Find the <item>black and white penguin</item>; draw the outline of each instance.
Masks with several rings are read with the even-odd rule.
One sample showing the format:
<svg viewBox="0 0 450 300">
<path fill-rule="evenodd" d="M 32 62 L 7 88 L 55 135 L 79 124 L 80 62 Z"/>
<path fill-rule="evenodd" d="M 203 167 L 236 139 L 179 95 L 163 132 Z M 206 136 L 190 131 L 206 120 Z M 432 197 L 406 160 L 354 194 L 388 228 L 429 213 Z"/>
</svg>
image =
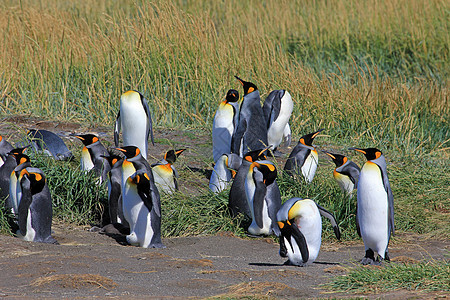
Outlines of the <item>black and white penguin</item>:
<svg viewBox="0 0 450 300">
<path fill-rule="evenodd" d="M 267 126 L 267 140 L 271 150 L 275 151 L 280 144 L 285 140 L 290 140 L 290 133 L 289 120 L 293 110 L 293 103 L 292 98 L 289 92 L 285 90 L 273 90 L 266 98 L 263 105 L 263 111 Z"/>
<path fill-rule="evenodd" d="M 394 211 L 393 194 L 389 183 L 385 158 L 381 151 L 375 148 L 368 148 L 364 149 L 358 148 L 349 148 L 349 150 L 354 150 L 363 153 L 368 161 L 363 166 L 360 173 L 357 189 L 357 217 L 361 235 L 365 246 L 366 254 L 361 264 L 380 264 L 383 259 L 390 261 L 388 253 L 388 246 L 391 234 L 394 234 Z M 374 252 L 378 253 L 377 259 L 375 260 Z"/>
<path fill-rule="evenodd" d="M 340 187 L 342 191 L 351 197 L 352 195 L 352 190 L 356 189 L 359 177 L 360 169 L 358 165 L 343 155 L 331 153 L 332 152 L 322 151 L 332 159 L 336 166 L 333 172 L 334 179 Z"/>
<path fill-rule="evenodd" d="M 215 114 L 213 122 L 212 133 L 213 155 L 214 162 L 217 162 L 221 155 L 231 152 L 231 147 L 232 137 L 235 130 L 238 124 L 239 118 L 239 92 L 233 89 L 231 89 L 227 92 L 225 100 L 221 102 Z"/>
<path fill-rule="evenodd" d="M 276 224 L 276 215 L 281 205 L 281 195 L 276 181 L 277 171 L 275 166 L 272 162 L 265 160 L 261 161 L 256 161 L 251 164 L 245 180 L 245 192 L 252 217 L 252 222 L 248 228 L 248 232 L 253 235 L 270 235 L 272 232 L 279 237 L 280 232 L 278 227 Z"/>
<path fill-rule="evenodd" d="M 266 122 L 261 105 L 260 94 L 255 84 L 243 80 L 236 76 L 235 76 L 243 86 L 244 92 L 243 102 L 242 102 L 239 113 L 239 122 L 232 139 L 231 152 L 239 154 L 242 158 L 244 153 L 251 151 L 265 148 L 268 146 L 267 135 L 267 129 Z"/>
<path fill-rule="evenodd" d="M 27 138 L 28 140 L 36 151 L 42 151 L 49 156 L 53 157 L 56 160 L 61 160 L 68 161 L 73 159 L 73 155 L 64 142 L 58 135 L 50 131 L 41 129 L 40 130 L 30 129 L 27 134 Z"/>
<path fill-rule="evenodd" d="M 214 169 L 211 175 L 209 183 L 209 189 L 214 193 L 219 193 L 228 187 L 231 180 L 235 176 L 237 171 L 242 163 L 242 158 L 238 155 L 234 153 L 226 153 L 221 156 L 215 164 Z"/>
<path fill-rule="evenodd" d="M 158 190 L 147 173 L 142 170 L 136 172 L 127 178 L 123 190 L 123 210 L 125 218 L 130 226 L 130 234 L 126 236 L 127 242 L 131 245 L 147 248 L 161 248 L 165 247 L 161 241 L 161 205 Z M 124 166 L 131 163 L 125 160 Z"/>
<path fill-rule="evenodd" d="M 246 153 L 243 158 L 234 178 L 230 190 L 228 207 L 232 216 L 235 217 L 241 214 L 248 220 L 252 220 L 252 216 L 250 208 L 246 197 L 245 186 L 245 181 L 251 165 L 254 161 L 266 160 L 267 158 L 264 154 L 268 148 L 263 148 L 265 149 L 256 150 Z"/>
<path fill-rule="evenodd" d="M 16 153 L 11 155 L 16 159 L 17 165 L 11 173 L 10 177 L 9 194 L 10 203 L 12 204 L 12 211 L 16 216 L 18 213 L 18 209 L 22 193 L 20 182 L 20 174 L 22 170 L 28 167 L 31 167 L 31 163 L 30 158 L 26 155 L 22 153 Z"/>
<path fill-rule="evenodd" d="M 8 154 L 13 148 L 13 147 L 4 137 L 0 135 L 0 167 L 2 166 L 4 162 L 7 158 Z"/>
<path fill-rule="evenodd" d="M 121 156 L 111 153 L 107 156 L 103 156 L 108 162 L 110 166 L 110 170 L 107 177 L 108 198 L 108 202 L 110 221 L 113 224 L 117 223 L 122 224 L 126 227 L 129 227 L 124 218 L 122 204 L 122 167 L 123 159 Z"/>
<path fill-rule="evenodd" d="M 107 180 L 108 172 L 110 171 L 111 167 L 108 161 L 105 157 L 109 155 L 108 150 L 104 146 L 96 135 L 92 134 L 85 134 L 81 135 L 75 135 L 83 144 L 82 155 L 80 163 L 81 170 L 86 171 L 92 170 L 99 176 L 101 180 L 100 182 Z"/>
<path fill-rule="evenodd" d="M 301 175 L 305 178 L 306 182 L 311 183 L 314 177 L 318 164 L 318 154 L 316 150 L 312 145 L 314 139 L 323 129 L 319 129 L 318 131 L 302 136 L 299 140 L 298 144 L 294 148 L 286 162 L 284 169 L 286 171 L 291 175 L 297 174 Z"/>
<path fill-rule="evenodd" d="M 5 204 L 6 208 L 11 209 L 13 208 L 13 204 L 9 196 L 9 191 L 11 174 L 17 165 L 16 159 L 14 155 L 16 154 L 20 154 L 24 153 L 27 148 L 17 148 L 13 149 L 9 152 L 7 157 L 4 163 L 0 168 L 0 198 L 5 200 Z"/>
<path fill-rule="evenodd" d="M 335 218 L 331 213 L 313 201 L 308 199 L 295 198 L 291 198 L 283 204 L 277 213 L 277 223 L 281 233 L 280 240 L 280 256 L 289 258 L 288 263 L 294 265 L 301 266 L 305 266 L 314 262 L 318 256 L 321 244 L 322 224 L 321 215 L 327 218 L 331 221 L 335 234 L 338 240 L 340 239 L 340 231 Z"/>
<path fill-rule="evenodd" d="M 116 119 L 114 131 L 114 138 L 115 146 L 119 147 L 119 134 L 122 129 L 122 134 L 123 144 L 127 146 L 131 145 L 138 147 L 142 153 L 142 156 L 147 160 L 148 148 L 148 140 L 150 135 L 153 146 L 154 144 L 153 132 L 152 125 L 152 121 L 147 100 L 140 92 L 131 90 L 121 95 L 120 102 L 120 109 Z"/>
<path fill-rule="evenodd" d="M 176 191 L 178 191 L 178 181 L 177 183 L 178 174 L 177 169 L 173 166 L 178 156 L 187 149 L 180 149 L 178 150 L 170 150 L 165 153 L 164 158 L 160 161 L 156 163 L 151 165 L 154 179 L 156 185 L 159 191 L 164 193 L 171 194 Z"/>
<path fill-rule="evenodd" d="M 52 199 L 44 174 L 40 169 L 28 167 L 22 170 L 20 176 L 20 183 L 22 191 L 22 194 L 18 209 L 19 229 L 20 236 L 27 241 L 39 242 L 57 244 L 57 241 L 51 236 L 52 214 Z"/>
</svg>

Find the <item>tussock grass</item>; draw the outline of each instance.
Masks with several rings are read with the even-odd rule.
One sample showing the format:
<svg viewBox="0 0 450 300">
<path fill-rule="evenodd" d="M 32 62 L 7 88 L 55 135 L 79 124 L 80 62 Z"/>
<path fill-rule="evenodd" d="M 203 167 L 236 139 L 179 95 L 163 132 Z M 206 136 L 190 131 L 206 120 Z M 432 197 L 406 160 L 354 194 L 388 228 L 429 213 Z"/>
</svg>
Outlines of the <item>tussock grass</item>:
<svg viewBox="0 0 450 300">
<path fill-rule="evenodd" d="M 324 285 L 329 289 L 333 290 L 333 292 L 341 292 L 364 293 L 383 292 L 402 289 L 418 291 L 450 291 L 450 265 L 448 261 L 431 261 L 427 262 L 421 262 L 413 264 L 407 264 L 391 263 L 382 268 L 365 267 L 359 266 L 351 269 L 347 275 L 334 277 L 331 283 Z"/>
</svg>

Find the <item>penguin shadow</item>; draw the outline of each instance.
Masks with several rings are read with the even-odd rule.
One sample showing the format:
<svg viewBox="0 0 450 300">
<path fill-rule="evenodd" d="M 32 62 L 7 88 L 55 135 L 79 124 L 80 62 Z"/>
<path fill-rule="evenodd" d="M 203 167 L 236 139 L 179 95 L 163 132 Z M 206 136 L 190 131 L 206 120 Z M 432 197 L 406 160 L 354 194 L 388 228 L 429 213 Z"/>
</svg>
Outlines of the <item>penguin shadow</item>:
<svg viewBox="0 0 450 300">
<path fill-rule="evenodd" d="M 119 244 L 125 246 L 129 245 L 126 239 L 126 236 L 130 234 L 130 228 L 126 227 L 119 223 L 111 223 L 113 224 L 108 224 L 106 225 L 97 232 L 100 234 L 102 234 L 112 238 L 113 239 Z"/>
<path fill-rule="evenodd" d="M 288 261 L 290 260 L 288 260 L 285 262 L 280 264 L 268 263 L 249 263 L 249 265 L 254 266 L 263 266 L 267 267 L 286 266 L 295 266 Z M 312 263 L 314 264 L 323 265 L 340 265 L 340 263 L 334 262 L 320 262 L 316 261 Z"/>
<path fill-rule="evenodd" d="M 279 264 L 271 263 L 249 263 L 250 266 L 256 266 L 271 267 L 284 266 L 287 264 L 283 263 Z"/>
</svg>

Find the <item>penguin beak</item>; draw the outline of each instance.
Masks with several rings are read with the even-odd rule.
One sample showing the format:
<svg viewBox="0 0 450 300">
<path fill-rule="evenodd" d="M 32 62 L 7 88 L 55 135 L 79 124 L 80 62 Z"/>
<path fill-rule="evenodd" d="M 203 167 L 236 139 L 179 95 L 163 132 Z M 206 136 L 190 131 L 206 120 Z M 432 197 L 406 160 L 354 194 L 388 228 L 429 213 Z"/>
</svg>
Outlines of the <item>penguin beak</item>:
<svg viewBox="0 0 450 300">
<path fill-rule="evenodd" d="M 76 135 L 75 137 L 83 141 L 85 140 L 83 137 L 79 136 Z"/>
<path fill-rule="evenodd" d="M 243 87 L 244 85 L 244 81 L 237 76 L 234 77 L 240 82 Z"/>
<path fill-rule="evenodd" d="M 348 150 L 354 150 L 364 154 L 365 155 L 366 155 L 366 151 L 364 151 L 364 150 L 359 148 L 351 147 L 352 148 L 348 148 Z"/>
<path fill-rule="evenodd" d="M 312 136 L 312 139 L 314 139 L 318 134 L 324 130 L 325 129 L 319 129 L 319 130 L 315 132 Z"/>
<path fill-rule="evenodd" d="M 335 156 L 334 156 L 330 153 L 324 150 L 321 151 L 324 153 L 333 159 L 333 160 L 336 159 Z"/>
<path fill-rule="evenodd" d="M 177 156 L 178 157 L 181 153 L 185 151 L 187 149 L 178 149 L 180 150 L 176 150 L 175 153 Z"/>
</svg>

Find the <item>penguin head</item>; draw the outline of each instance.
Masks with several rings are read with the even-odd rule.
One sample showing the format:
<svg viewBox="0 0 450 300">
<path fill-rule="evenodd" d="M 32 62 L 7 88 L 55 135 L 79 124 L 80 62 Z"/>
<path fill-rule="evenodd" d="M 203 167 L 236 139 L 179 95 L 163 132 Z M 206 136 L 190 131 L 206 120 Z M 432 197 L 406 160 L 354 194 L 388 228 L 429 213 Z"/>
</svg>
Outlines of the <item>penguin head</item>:
<svg viewBox="0 0 450 300">
<path fill-rule="evenodd" d="M 244 160 L 251 162 L 254 162 L 258 160 L 267 160 L 267 158 L 265 154 L 266 150 L 269 149 L 270 146 L 263 149 L 255 150 L 248 152 L 244 154 Z"/>
<path fill-rule="evenodd" d="M 11 155 L 16 155 L 23 154 L 28 147 L 27 145 L 26 147 L 20 148 L 16 148 L 12 150 L 7 154 Z"/>
<path fill-rule="evenodd" d="M 239 99 L 239 94 L 237 90 L 231 89 L 227 92 L 226 99 L 226 101 L 227 103 L 232 102 L 237 102 Z"/>
<path fill-rule="evenodd" d="M 169 151 L 165 153 L 164 158 L 169 164 L 171 164 L 175 163 L 176 160 L 179 155 L 181 155 L 182 152 L 186 150 L 187 149 L 181 149 L 177 150 L 169 150 Z"/>
<path fill-rule="evenodd" d="M 11 155 L 13 155 L 16 161 L 17 165 L 20 165 L 26 163 L 30 163 L 30 157 L 22 153 L 15 153 Z"/>
<path fill-rule="evenodd" d="M 367 160 L 374 160 L 379 158 L 380 156 L 381 158 L 382 153 L 379 149 L 375 148 L 364 148 L 366 149 L 353 147 L 348 149 L 350 150 L 354 150 L 360 152 L 364 154 Z"/>
<path fill-rule="evenodd" d="M 275 180 L 277 176 L 277 172 L 276 168 L 273 164 L 265 163 L 253 162 L 250 168 L 251 169 L 255 168 L 256 167 L 263 175 L 263 183 L 267 186 L 273 183 Z"/>
<path fill-rule="evenodd" d="M 234 77 L 242 84 L 244 91 L 244 96 L 258 89 L 256 85 L 250 82 L 245 81 L 241 79 L 237 76 Z"/>
<path fill-rule="evenodd" d="M 84 145 L 84 146 L 88 146 L 95 143 L 96 142 L 100 141 L 99 140 L 97 136 L 92 134 L 85 134 L 83 135 L 75 135 L 75 137 L 81 140 Z"/>
<path fill-rule="evenodd" d="M 319 130 L 312 133 L 310 133 L 301 137 L 299 141 L 302 144 L 308 146 L 312 146 L 312 143 L 314 139 L 318 134 L 324 130 L 325 129 L 319 129 Z"/>
<path fill-rule="evenodd" d="M 142 171 L 140 171 L 135 173 L 131 176 L 128 179 L 129 184 L 130 184 L 136 187 L 137 192 L 143 201 L 149 205 L 153 204 L 152 203 L 150 197 L 151 190 L 150 183 L 150 178 L 148 174 Z M 147 207 L 150 209 L 151 211 L 151 207 Z"/>
<path fill-rule="evenodd" d="M 113 148 L 115 149 L 122 152 L 128 159 L 131 158 L 135 157 L 141 154 L 141 152 L 139 148 L 135 146 L 125 146 L 118 148 Z"/>
<path fill-rule="evenodd" d="M 339 167 L 346 163 L 348 160 L 348 158 L 346 156 L 338 154 L 334 154 L 324 150 L 321 152 L 323 152 L 327 155 L 332 159 L 336 166 L 337 167 Z"/>
<path fill-rule="evenodd" d="M 27 169 L 23 169 L 20 174 L 20 177 L 27 177 L 30 182 L 30 187 L 32 196 L 33 195 L 38 193 L 42 191 L 46 183 L 46 179 L 43 173 L 33 172 L 28 172 L 28 170 Z"/>
<path fill-rule="evenodd" d="M 99 156 L 107 160 L 110 166 L 112 167 L 118 162 L 124 158 L 120 156 L 115 154 L 110 154 L 109 156 L 103 155 L 101 155 Z"/>
<path fill-rule="evenodd" d="M 121 101 L 130 102 L 135 102 L 141 103 L 143 96 L 140 92 L 133 90 L 131 90 L 126 92 L 121 95 Z"/>
</svg>

